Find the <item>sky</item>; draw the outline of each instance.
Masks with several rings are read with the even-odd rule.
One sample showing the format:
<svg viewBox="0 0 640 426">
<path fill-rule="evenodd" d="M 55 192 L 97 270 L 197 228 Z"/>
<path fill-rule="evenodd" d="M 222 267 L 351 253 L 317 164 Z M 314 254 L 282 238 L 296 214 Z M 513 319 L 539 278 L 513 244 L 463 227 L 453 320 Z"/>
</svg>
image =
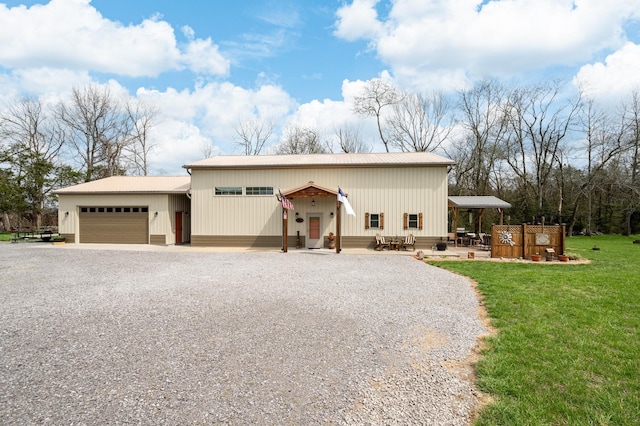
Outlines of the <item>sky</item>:
<svg viewBox="0 0 640 426">
<path fill-rule="evenodd" d="M 242 122 L 255 119 L 278 124 L 264 152 L 268 153 L 279 141 L 287 125 L 313 126 L 328 138 L 339 128 L 356 127 L 375 152 L 380 150 L 373 119 L 353 114 L 353 99 L 370 79 L 383 78 L 404 89 L 418 92 L 439 91 L 451 94 L 487 77 L 511 84 L 523 84 L 561 78 L 568 85 L 588 87 L 594 97 L 619 99 L 640 86 L 640 0 L 300 0 L 173 1 L 153 0 L 94 0 L 0 1 L 0 110 L 23 96 L 34 96 L 53 104 L 68 97 L 73 88 L 91 84 L 106 85 L 115 93 L 138 99 L 159 109 L 151 140 L 155 146 L 149 160 L 152 175 L 184 175 L 182 165 L 202 159 L 208 147 L 213 155 L 241 154 L 235 129 Z"/>
</svg>

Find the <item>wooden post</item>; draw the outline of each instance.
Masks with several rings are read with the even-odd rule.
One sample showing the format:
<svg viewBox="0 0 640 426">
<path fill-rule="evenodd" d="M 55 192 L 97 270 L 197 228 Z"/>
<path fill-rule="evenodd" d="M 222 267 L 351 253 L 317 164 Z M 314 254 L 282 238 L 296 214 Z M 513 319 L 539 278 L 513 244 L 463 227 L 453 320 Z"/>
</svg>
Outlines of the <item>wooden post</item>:
<svg viewBox="0 0 640 426">
<path fill-rule="evenodd" d="M 453 245 L 456 247 L 458 247 L 458 237 L 457 233 L 458 217 L 458 208 L 456 207 L 453 208 L 454 214 L 454 221 L 453 225 L 454 239 L 455 244 Z"/>
<path fill-rule="evenodd" d="M 337 200 L 336 203 L 336 254 L 339 254 L 341 250 L 341 202 Z"/>
<path fill-rule="evenodd" d="M 283 209 L 283 227 L 282 225 L 283 231 L 283 252 L 286 253 L 288 252 L 288 214 L 287 209 Z"/>
</svg>

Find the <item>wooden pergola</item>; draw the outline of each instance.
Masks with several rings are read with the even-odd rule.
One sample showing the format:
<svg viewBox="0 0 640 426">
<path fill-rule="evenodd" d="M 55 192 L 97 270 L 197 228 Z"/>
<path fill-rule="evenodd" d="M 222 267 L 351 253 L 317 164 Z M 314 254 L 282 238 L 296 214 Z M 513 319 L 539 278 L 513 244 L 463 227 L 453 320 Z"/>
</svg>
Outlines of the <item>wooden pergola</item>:
<svg viewBox="0 0 640 426">
<path fill-rule="evenodd" d="M 340 241 L 341 237 L 341 203 L 337 199 L 338 191 L 317 184 L 312 181 L 306 184 L 293 188 L 289 188 L 281 193 L 287 198 L 294 201 L 295 206 L 295 199 L 306 198 L 310 198 L 314 199 L 321 198 L 332 198 L 336 199 L 336 233 L 335 237 L 336 245 L 336 253 L 340 253 L 341 247 Z M 286 209 L 283 209 L 283 227 L 282 225 L 283 251 L 285 254 L 288 250 L 288 214 Z"/>
<path fill-rule="evenodd" d="M 453 233 L 457 232 L 459 212 L 461 210 L 478 210 L 478 229 L 482 229 L 482 215 L 486 209 L 496 209 L 499 213 L 499 225 L 503 224 L 504 209 L 511 208 L 511 204 L 494 196 L 448 196 L 448 207 L 453 209 Z M 457 237 L 456 239 L 456 246 L 457 244 Z"/>
</svg>

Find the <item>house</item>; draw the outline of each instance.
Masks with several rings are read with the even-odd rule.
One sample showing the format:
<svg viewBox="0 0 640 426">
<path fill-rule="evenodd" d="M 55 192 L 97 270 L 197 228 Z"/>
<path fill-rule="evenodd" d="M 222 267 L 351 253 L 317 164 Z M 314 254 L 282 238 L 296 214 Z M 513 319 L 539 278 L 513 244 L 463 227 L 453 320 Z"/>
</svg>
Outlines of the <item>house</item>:
<svg viewBox="0 0 640 426">
<path fill-rule="evenodd" d="M 447 172 L 453 161 L 431 153 L 354 153 L 338 154 L 239 156 L 220 156 L 184 165 L 191 177 L 177 178 L 115 177 L 79 185 L 57 191 L 60 197 L 59 220 L 61 233 L 76 242 L 106 242 L 106 235 L 93 230 L 106 228 L 113 232 L 124 216 L 117 217 L 114 211 L 91 210 L 112 207 L 137 207 L 141 217 L 146 213 L 147 239 L 143 238 L 144 229 L 142 217 L 136 228 L 140 241 L 152 244 L 172 244 L 190 240 L 191 246 L 223 246 L 278 248 L 284 247 L 327 248 L 329 232 L 340 233 L 342 248 L 374 247 L 376 233 L 398 239 L 412 233 L 416 238 L 416 248 L 430 248 L 437 241 L 447 236 Z M 338 186 L 346 193 L 356 216 L 347 215 L 337 202 Z M 283 210 L 278 199 L 282 194 L 295 206 L 293 210 Z M 131 242 L 129 236 L 109 235 L 109 242 Z M 177 229 L 178 215 L 184 230 Z"/>
</svg>

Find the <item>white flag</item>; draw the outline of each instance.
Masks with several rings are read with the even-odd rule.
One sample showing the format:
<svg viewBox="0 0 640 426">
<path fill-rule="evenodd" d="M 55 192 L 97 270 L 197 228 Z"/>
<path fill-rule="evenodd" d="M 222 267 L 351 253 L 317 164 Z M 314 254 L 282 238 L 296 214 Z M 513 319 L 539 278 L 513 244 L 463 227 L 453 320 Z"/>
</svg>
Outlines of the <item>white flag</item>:
<svg viewBox="0 0 640 426">
<path fill-rule="evenodd" d="M 346 195 L 344 193 L 339 186 L 338 191 L 337 200 L 341 202 L 343 204 L 348 215 L 352 215 L 354 216 L 356 215 L 349 202 Z"/>
</svg>

